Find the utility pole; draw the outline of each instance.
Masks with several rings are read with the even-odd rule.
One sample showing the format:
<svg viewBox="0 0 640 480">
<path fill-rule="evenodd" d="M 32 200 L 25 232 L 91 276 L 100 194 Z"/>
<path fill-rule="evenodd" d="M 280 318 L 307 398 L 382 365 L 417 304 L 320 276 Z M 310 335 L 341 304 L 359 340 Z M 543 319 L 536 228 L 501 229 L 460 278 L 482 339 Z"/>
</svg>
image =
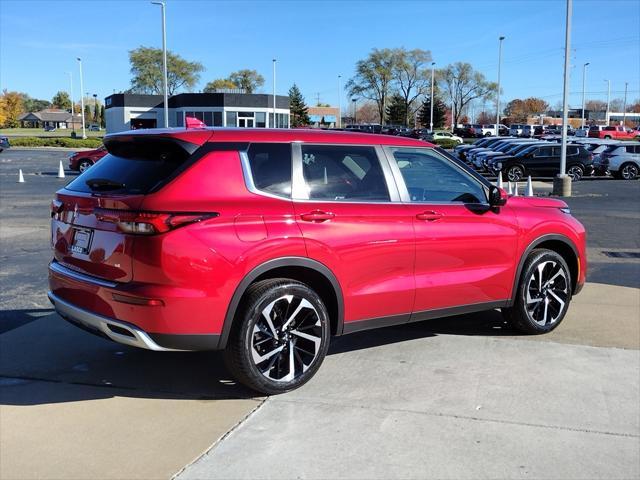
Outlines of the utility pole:
<svg viewBox="0 0 640 480">
<path fill-rule="evenodd" d="M 581 121 L 581 129 L 584 129 L 585 123 L 585 116 L 584 112 L 585 108 L 585 93 L 586 77 L 586 73 L 587 67 L 590 63 L 588 62 L 583 64 L 583 72 L 582 93 L 582 100 Z"/>
<path fill-rule="evenodd" d="M 168 83 L 167 60 L 166 30 L 166 6 L 165 1 L 153 1 L 150 3 L 161 6 L 162 35 L 163 53 L 163 85 L 164 107 L 164 127 L 169 129 L 168 108 Z"/>
<path fill-rule="evenodd" d="M 357 98 L 352 98 L 353 110 L 353 120 L 354 124 L 357 124 Z"/>
<path fill-rule="evenodd" d="M 71 111 L 71 119 L 72 129 L 74 133 L 74 138 L 75 136 L 75 117 L 74 119 L 75 111 L 75 107 L 73 98 L 73 83 L 72 72 L 66 72 L 69 74 L 70 82 L 70 89 Z"/>
<path fill-rule="evenodd" d="M 568 101 L 569 91 L 570 51 L 571 29 L 572 5 L 572 0 L 566 0 L 566 20 L 565 43 L 564 83 L 563 90 L 563 122 L 562 131 L 560 173 L 554 178 L 553 187 L 553 194 L 563 196 L 571 196 L 571 178 L 566 175 L 567 130 L 568 124 Z"/>
<path fill-rule="evenodd" d="M 338 120 L 337 124 L 338 128 L 341 128 L 341 75 L 338 75 Z"/>
<path fill-rule="evenodd" d="M 82 61 L 80 57 L 76 57 L 79 64 L 80 81 L 81 99 L 81 107 L 82 129 L 82 138 L 85 139 L 87 138 L 86 134 L 85 125 L 84 102 L 83 89 L 84 91 L 83 84 Z"/>
<path fill-rule="evenodd" d="M 433 122 L 434 100 L 434 70 L 435 62 L 432 62 L 431 65 L 431 92 L 430 99 L 430 132 L 433 133 L 433 129 L 434 127 Z"/>
<path fill-rule="evenodd" d="M 627 96 L 628 82 L 625 82 L 625 89 L 623 107 L 623 123 L 622 121 L 623 128 L 626 124 L 626 114 Z"/>
<path fill-rule="evenodd" d="M 320 93 L 318 92 L 317 91 L 316 96 L 317 99 L 316 106 L 320 106 Z"/>
<path fill-rule="evenodd" d="M 501 69 L 502 47 L 502 43 L 505 38 L 504 36 L 499 36 L 499 52 L 498 73 L 497 90 L 496 113 L 496 121 L 495 134 L 497 138 L 499 135 L 500 111 L 500 99 L 501 77 Z"/>
<path fill-rule="evenodd" d="M 611 94 L 610 85 L 610 80 L 605 80 L 608 84 L 607 104 L 606 111 L 605 120 L 607 127 L 609 124 L 610 102 L 610 92 Z"/>
<path fill-rule="evenodd" d="M 275 59 L 272 59 L 273 71 L 273 121 L 273 125 L 271 125 L 271 128 L 277 128 L 276 115 L 276 65 L 277 59 L 273 58 Z"/>
</svg>

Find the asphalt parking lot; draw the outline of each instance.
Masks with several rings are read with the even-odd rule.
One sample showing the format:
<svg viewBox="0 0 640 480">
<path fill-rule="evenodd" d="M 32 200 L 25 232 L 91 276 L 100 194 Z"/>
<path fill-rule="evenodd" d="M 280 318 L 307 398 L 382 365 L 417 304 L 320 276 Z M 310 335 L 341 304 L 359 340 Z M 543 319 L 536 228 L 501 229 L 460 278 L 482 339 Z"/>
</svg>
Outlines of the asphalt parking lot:
<svg viewBox="0 0 640 480">
<path fill-rule="evenodd" d="M 234 384 L 225 371 L 219 353 L 155 353 L 118 345 L 86 334 L 55 316 L 46 297 L 46 267 L 49 260 L 49 205 L 53 192 L 70 179 L 56 179 L 58 164 L 69 152 L 10 149 L 0 155 L 0 479 L 27 478 L 349 478 L 640 478 L 640 182 L 586 179 L 574 185 L 574 196 L 566 201 L 588 230 L 589 273 L 584 291 L 575 298 L 566 320 L 551 335 L 520 337 L 504 325 L 498 312 L 475 314 L 355 334 L 336 339 L 319 374 L 307 385 L 293 393 L 264 399 Z M 548 182 L 534 182 L 537 193 L 551 191 Z M 16 184 L 18 168 L 24 171 L 26 183 Z"/>
</svg>

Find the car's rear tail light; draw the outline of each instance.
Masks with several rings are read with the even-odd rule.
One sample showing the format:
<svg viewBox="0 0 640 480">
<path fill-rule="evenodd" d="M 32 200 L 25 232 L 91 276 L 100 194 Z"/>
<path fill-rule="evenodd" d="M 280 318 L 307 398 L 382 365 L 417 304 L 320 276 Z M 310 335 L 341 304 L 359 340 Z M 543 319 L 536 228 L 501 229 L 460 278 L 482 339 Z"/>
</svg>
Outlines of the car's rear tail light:
<svg viewBox="0 0 640 480">
<path fill-rule="evenodd" d="M 51 217 L 57 220 L 59 217 L 60 212 L 63 210 L 64 206 L 64 202 L 57 200 L 53 199 L 50 206 L 50 211 Z"/>
<path fill-rule="evenodd" d="M 124 233 L 142 235 L 152 235 L 169 231 L 179 227 L 216 217 L 220 214 L 216 213 L 183 213 L 147 212 L 97 208 L 93 211 L 98 220 L 116 224 L 119 230 Z"/>
</svg>

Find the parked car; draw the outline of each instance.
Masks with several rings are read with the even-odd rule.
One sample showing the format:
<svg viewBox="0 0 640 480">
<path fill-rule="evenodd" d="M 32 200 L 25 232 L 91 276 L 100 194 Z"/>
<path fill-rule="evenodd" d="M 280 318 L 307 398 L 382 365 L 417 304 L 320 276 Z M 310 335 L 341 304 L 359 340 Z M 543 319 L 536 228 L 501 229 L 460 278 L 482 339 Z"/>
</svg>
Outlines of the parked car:
<svg viewBox="0 0 640 480">
<path fill-rule="evenodd" d="M 509 135 L 511 136 L 518 137 L 522 136 L 523 130 L 526 124 L 511 124 L 509 128 Z"/>
<path fill-rule="evenodd" d="M 539 133 L 542 133 L 542 129 L 540 125 L 524 125 L 522 128 L 522 132 L 521 136 L 531 138 L 529 137 L 533 137 L 536 133 L 537 128 Z"/>
<path fill-rule="evenodd" d="M 509 181 L 520 181 L 528 175 L 548 177 L 558 174 L 560 166 L 561 146 L 557 144 L 531 146 L 517 156 L 494 164 L 494 171 L 503 171 Z M 593 156 L 582 146 L 575 144 L 567 145 L 566 172 L 573 181 L 578 181 L 585 175 L 591 175 L 593 171 Z"/>
<path fill-rule="evenodd" d="M 10 143 L 8 137 L 4 136 L 0 136 L 0 152 L 1 152 L 5 149 L 10 148 Z"/>
<path fill-rule="evenodd" d="M 96 149 L 72 153 L 69 157 L 69 169 L 82 173 L 93 165 L 106 155 L 107 151 L 105 147 L 103 146 Z"/>
<path fill-rule="evenodd" d="M 99 125 L 93 124 L 94 125 L 90 125 L 88 129 L 90 131 L 101 131 L 101 127 Z"/>
<path fill-rule="evenodd" d="M 225 349 L 224 358 L 234 378 L 260 393 L 275 394 L 297 388 L 313 377 L 325 357 L 332 336 L 448 315 L 500 308 L 508 322 L 523 333 L 536 334 L 552 331 L 563 320 L 572 298 L 584 285 L 587 266 L 584 227 L 571 215 L 566 203 L 557 199 L 509 196 L 432 145 L 409 138 L 324 131 L 245 129 L 133 130 L 105 137 L 106 157 L 56 193 L 51 205 L 51 235 L 54 257 L 49 266 L 49 297 L 60 316 L 89 331 L 127 345 L 159 351 Z"/>
<path fill-rule="evenodd" d="M 489 125 L 482 125 L 481 132 L 482 136 L 496 136 L 496 127 L 494 123 Z M 505 136 L 509 135 L 509 128 L 502 124 L 498 124 L 498 136 Z"/>
<path fill-rule="evenodd" d="M 597 164 L 598 171 L 601 173 L 603 169 L 608 170 L 614 178 L 629 180 L 634 180 L 640 176 L 640 143 L 636 142 L 622 142 L 618 144 L 608 146 L 605 151 L 600 154 L 600 158 Z"/>
<path fill-rule="evenodd" d="M 484 137 L 483 129 L 483 125 L 479 124 L 471 124 L 470 128 L 471 136 L 474 137 Z"/>
<path fill-rule="evenodd" d="M 458 126 L 454 128 L 453 134 L 464 138 L 472 138 L 477 136 L 475 132 L 474 127 L 472 124 L 463 124 L 462 126 Z"/>
<path fill-rule="evenodd" d="M 47 132 L 52 132 L 56 131 L 56 127 L 50 125 L 46 125 L 44 128 L 44 131 Z"/>
<path fill-rule="evenodd" d="M 490 173 L 496 174 L 500 169 L 495 167 L 496 164 L 504 162 L 509 159 L 517 156 L 529 149 L 529 147 L 536 145 L 546 145 L 546 142 L 533 140 L 516 144 L 512 146 L 502 154 L 493 156 L 487 158 L 484 164 L 484 169 Z"/>
<path fill-rule="evenodd" d="M 459 144 L 463 144 L 464 140 L 460 137 L 449 132 L 445 131 L 436 131 L 431 134 L 426 136 L 425 135 L 425 140 L 431 141 L 444 140 L 450 140 L 458 143 Z"/>
<path fill-rule="evenodd" d="M 623 140 L 631 140 L 635 138 L 640 138 L 640 131 L 627 128 L 623 126 L 606 126 L 599 130 L 589 130 L 589 137 L 592 138 L 612 139 Z"/>
</svg>

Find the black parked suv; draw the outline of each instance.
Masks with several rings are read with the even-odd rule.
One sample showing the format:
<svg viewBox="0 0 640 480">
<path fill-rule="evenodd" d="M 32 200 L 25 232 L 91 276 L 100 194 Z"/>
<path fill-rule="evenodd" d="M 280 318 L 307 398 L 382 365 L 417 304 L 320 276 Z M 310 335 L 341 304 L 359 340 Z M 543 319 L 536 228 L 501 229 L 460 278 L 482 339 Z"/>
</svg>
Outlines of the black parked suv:
<svg viewBox="0 0 640 480">
<path fill-rule="evenodd" d="M 534 145 L 523 151 L 517 156 L 505 159 L 492 165 L 494 170 L 505 172 L 508 181 L 520 181 L 528 175 L 543 177 L 550 177 L 558 174 L 560 166 L 561 146 L 557 143 L 547 145 Z M 578 181 L 585 175 L 593 175 L 593 155 L 580 145 L 567 145 L 566 172 L 574 181 Z"/>
</svg>

